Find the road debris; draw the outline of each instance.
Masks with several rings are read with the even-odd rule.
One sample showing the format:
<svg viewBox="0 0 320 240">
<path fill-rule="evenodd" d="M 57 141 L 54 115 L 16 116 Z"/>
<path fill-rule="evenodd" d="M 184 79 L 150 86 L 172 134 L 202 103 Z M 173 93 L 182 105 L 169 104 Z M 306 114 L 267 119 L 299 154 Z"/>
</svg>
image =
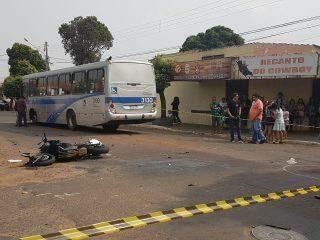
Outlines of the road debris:
<svg viewBox="0 0 320 240">
<path fill-rule="evenodd" d="M 7 161 L 10 163 L 21 163 L 22 161 L 23 160 L 15 159 L 11 159 Z"/>
</svg>

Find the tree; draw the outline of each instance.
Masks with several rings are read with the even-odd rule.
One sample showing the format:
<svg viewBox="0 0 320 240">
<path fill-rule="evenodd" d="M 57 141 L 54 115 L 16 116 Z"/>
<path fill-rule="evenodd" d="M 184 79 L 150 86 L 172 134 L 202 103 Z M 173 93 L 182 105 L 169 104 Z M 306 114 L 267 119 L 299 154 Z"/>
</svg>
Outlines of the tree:
<svg viewBox="0 0 320 240">
<path fill-rule="evenodd" d="M 181 49 L 180 50 L 181 52 L 186 51 L 195 50 L 200 51 L 204 51 L 219 48 L 237 45 L 243 45 L 245 41 L 241 36 L 237 34 L 232 30 L 223 26 L 216 26 L 214 27 L 209 29 L 204 33 L 200 33 L 195 36 L 196 35 L 190 36 L 189 36 L 183 44 Z"/>
<path fill-rule="evenodd" d="M 37 72 L 37 69 L 27 60 L 19 60 L 12 65 L 10 69 L 11 75 L 16 76 L 20 75 L 21 76 L 32 74 Z"/>
<path fill-rule="evenodd" d="M 18 99 L 23 93 L 23 81 L 21 76 L 8 76 L 4 81 L 2 86 L 3 92 L 4 95 L 8 98 L 13 99 Z"/>
<path fill-rule="evenodd" d="M 160 55 L 158 55 L 153 59 L 151 61 L 154 66 L 156 82 L 156 88 L 158 95 L 159 93 L 161 104 L 161 118 L 165 118 L 166 116 L 166 100 L 164 92 L 166 88 L 170 86 L 171 73 L 172 63 L 171 61 L 167 60 Z"/>
<path fill-rule="evenodd" d="M 113 37 L 106 25 L 97 20 L 96 16 L 91 16 L 84 18 L 80 16 L 76 18 L 68 23 L 62 24 L 59 29 L 59 33 L 62 38 L 62 42 L 64 46 L 66 53 L 70 54 L 75 64 L 78 65 L 100 61 L 102 54 L 103 50 L 109 50 L 113 45 Z"/>
<path fill-rule="evenodd" d="M 47 70 L 45 61 L 37 50 L 35 50 L 28 46 L 23 44 L 15 43 L 14 43 L 12 47 L 7 49 L 7 54 L 9 58 L 8 64 L 10 65 L 10 70 L 9 68 L 10 75 L 14 76 L 21 75 L 25 75 L 30 74 L 36 72 L 41 72 Z"/>
</svg>

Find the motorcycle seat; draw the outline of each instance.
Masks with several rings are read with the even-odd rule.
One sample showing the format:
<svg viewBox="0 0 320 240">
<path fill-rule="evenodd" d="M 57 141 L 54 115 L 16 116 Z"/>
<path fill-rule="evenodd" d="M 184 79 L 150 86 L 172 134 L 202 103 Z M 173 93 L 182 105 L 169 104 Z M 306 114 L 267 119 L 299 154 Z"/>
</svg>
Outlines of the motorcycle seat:
<svg viewBox="0 0 320 240">
<path fill-rule="evenodd" d="M 63 148 L 65 147 L 61 147 L 61 150 L 65 152 L 71 151 L 75 151 L 79 149 L 78 148 L 77 146 L 69 146 L 67 147 Z"/>
</svg>

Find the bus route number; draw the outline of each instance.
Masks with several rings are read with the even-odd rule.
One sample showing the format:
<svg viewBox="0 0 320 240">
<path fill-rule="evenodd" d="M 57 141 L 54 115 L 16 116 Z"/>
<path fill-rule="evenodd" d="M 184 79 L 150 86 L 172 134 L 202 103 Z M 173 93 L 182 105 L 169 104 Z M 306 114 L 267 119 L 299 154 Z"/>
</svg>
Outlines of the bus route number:
<svg viewBox="0 0 320 240">
<path fill-rule="evenodd" d="M 144 103 L 153 103 L 153 98 L 151 97 L 145 97 L 147 98 L 142 98 L 141 102 Z"/>
</svg>

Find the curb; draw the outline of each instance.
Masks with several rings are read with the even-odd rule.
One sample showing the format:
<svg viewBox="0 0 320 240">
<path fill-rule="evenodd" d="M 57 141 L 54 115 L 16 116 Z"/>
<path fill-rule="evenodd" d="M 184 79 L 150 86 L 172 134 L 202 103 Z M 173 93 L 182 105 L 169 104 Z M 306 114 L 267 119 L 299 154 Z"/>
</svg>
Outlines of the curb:
<svg viewBox="0 0 320 240">
<path fill-rule="evenodd" d="M 176 133 L 188 134 L 204 136 L 215 138 L 228 140 L 228 137 L 224 136 L 224 134 L 214 134 L 189 130 L 174 129 L 169 127 L 162 126 L 156 125 L 150 125 L 144 124 L 146 125 L 137 125 L 133 127 L 138 128 L 153 129 L 157 130 L 166 131 Z M 311 146 L 320 146 L 320 142 L 310 141 L 301 140 L 287 139 L 286 142 L 288 144 L 296 145 Z"/>
</svg>

